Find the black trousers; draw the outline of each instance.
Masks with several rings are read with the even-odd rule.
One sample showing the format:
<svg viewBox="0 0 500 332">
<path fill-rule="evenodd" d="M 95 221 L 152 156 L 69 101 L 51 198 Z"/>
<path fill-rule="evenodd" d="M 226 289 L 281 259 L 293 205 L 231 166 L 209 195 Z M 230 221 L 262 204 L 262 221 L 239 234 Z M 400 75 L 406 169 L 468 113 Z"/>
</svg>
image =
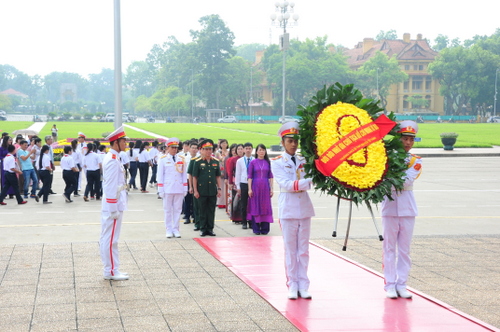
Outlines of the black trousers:
<svg viewBox="0 0 500 332">
<path fill-rule="evenodd" d="M 77 195 L 78 193 L 78 185 L 80 174 L 79 172 L 72 172 L 75 179 L 75 181 L 74 194 Z M 80 164 L 78 164 L 76 165 L 79 170 L 82 171 L 82 166 L 81 168 Z"/>
<path fill-rule="evenodd" d="M 214 196 L 201 196 L 198 198 L 199 210 L 199 227 L 202 232 L 213 231 L 214 227 L 215 213 L 217 197 L 216 195 Z"/>
<path fill-rule="evenodd" d="M 247 213 L 248 197 L 249 199 L 248 192 L 248 184 L 246 183 L 240 183 L 241 199 L 241 212 L 242 224 L 244 225 L 251 224 L 251 221 L 247 221 Z"/>
<path fill-rule="evenodd" d="M 149 168 L 149 164 L 147 163 L 140 162 L 139 165 L 140 180 L 140 184 L 141 190 L 145 191 L 147 187 L 148 177 Z"/>
<path fill-rule="evenodd" d="M 39 172 L 40 178 L 42 182 L 42 187 L 38 194 L 39 198 L 43 196 L 43 202 L 49 201 L 48 200 L 48 194 L 49 196 L 52 180 L 52 174 L 47 170 L 40 170 Z"/>
<path fill-rule="evenodd" d="M 130 174 L 130 178 L 129 183 L 130 187 L 135 188 L 137 188 L 135 181 L 138 169 L 138 162 L 136 161 L 131 161 L 130 164 L 129 172 Z"/>
<path fill-rule="evenodd" d="M 84 195 L 85 197 L 89 197 L 89 192 L 91 192 L 91 194 L 95 194 L 97 200 L 98 199 L 100 198 L 100 191 L 101 187 L 100 180 L 100 170 L 94 170 L 92 171 L 87 171 L 87 184 Z"/>
<path fill-rule="evenodd" d="M 74 172 L 71 170 L 63 170 L 63 179 L 65 183 L 66 187 L 65 185 L 64 193 L 69 200 L 71 195 L 76 189 L 77 185 L 77 180 L 74 174 L 79 174 L 78 172 Z"/>
<path fill-rule="evenodd" d="M 150 184 L 154 184 L 157 183 L 157 169 L 158 165 L 156 164 L 155 163 L 152 167 L 152 173 L 151 178 L 149 182 Z"/>
<path fill-rule="evenodd" d="M 0 202 L 3 202 L 7 194 L 7 192 L 11 187 L 13 190 L 15 195 L 18 202 L 19 203 L 23 202 L 23 199 L 19 191 L 18 179 L 15 173 L 10 173 L 12 172 L 5 171 L 4 174 L 5 179 L 4 184 L 1 191 L 0 198 Z"/>
</svg>

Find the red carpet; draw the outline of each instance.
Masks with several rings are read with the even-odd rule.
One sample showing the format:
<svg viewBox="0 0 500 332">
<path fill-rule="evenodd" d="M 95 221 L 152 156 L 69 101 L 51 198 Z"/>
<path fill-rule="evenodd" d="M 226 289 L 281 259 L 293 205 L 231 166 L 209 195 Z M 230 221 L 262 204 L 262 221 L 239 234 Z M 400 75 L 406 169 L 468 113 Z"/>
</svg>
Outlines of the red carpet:
<svg viewBox="0 0 500 332">
<path fill-rule="evenodd" d="M 446 304 L 431 298 L 420 292 L 411 290 L 415 294 L 411 300 L 402 299 L 392 300 L 385 297 L 382 276 L 373 271 L 317 245 L 310 244 L 310 256 L 309 277 L 311 281 L 310 293 L 314 296 L 312 300 L 299 299 L 295 301 L 287 299 L 287 290 L 284 269 L 284 251 L 282 237 L 256 237 L 208 238 L 197 238 L 196 241 L 279 311 L 301 331 L 440 331 L 466 332 L 477 331 L 499 331 L 499 330 L 461 312 Z"/>
</svg>

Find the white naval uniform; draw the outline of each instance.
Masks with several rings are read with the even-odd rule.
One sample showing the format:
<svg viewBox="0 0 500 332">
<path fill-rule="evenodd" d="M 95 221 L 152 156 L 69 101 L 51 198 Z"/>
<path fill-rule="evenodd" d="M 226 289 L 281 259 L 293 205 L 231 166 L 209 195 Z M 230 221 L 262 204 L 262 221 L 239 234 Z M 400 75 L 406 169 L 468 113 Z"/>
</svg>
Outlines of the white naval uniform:
<svg viewBox="0 0 500 332">
<path fill-rule="evenodd" d="M 111 148 L 104 158 L 102 166 L 103 168 L 103 182 L 102 189 L 103 193 L 101 219 L 100 253 L 104 268 L 104 276 L 111 276 L 116 274 L 119 270 L 118 240 L 120 235 L 123 213 L 127 208 L 127 194 L 124 173 L 125 171 L 118 154 L 119 153 Z M 111 213 L 118 212 L 119 217 L 116 219 L 111 219 Z"/>
<path fill-rule="evenodd" d="M 296 163 L 293 162 L 290 155 L 285 152 L 282 155 L 272 160 L 271 166 L 274 178 L 280 187 L 280 193 L 278 201 L 279 207 L 279 218 L 282 231 L 285 248 L 285 262 L 288 290 L 308 290 L 310 282 L 307 274 L 309 259 L 309 243 L 311 219 L 315 214 L 312 202 L 307 192 L 311 187 L 312 180 L 303 178 L 305 174 L 303 166 L 306 160 L 302 157 L 295 154 Z"/>
<path fill-rule="evenodd" d="M 409 167 L 406 171 L 406 176 L 404 186 L 404 190 L 400 192 L 392 192 L 393 201 L 389 200 L 386 196 L 381 205 L 381 212 L 383 228 L 383 267 L 385 282 L 384 289 L 396 288 L 396 290 L 405 289 L 407 280 L 411 266 L 410 248 L 416 216 L 418 215 L 418 211 L 413 192 L 413 182 L 417 179 L 421 172 L 422 163 L 420 157 L 415 156 L 408 154 L 407 161 Z"/>
<path fill-rule="evenodd" d="M 188 187 L 187 182 L 187 164 L 182 156 L 176 155 L 174 161 L 172 155 L 166 154 L 158 159 L 157 181 L 158 183 L 158 193 L 163 199 L 164 217 L 167 237 L 180 236 L 179 227 L 179 221 L 182 209 L 184 196 L 186 195 Z"/>
</svg>

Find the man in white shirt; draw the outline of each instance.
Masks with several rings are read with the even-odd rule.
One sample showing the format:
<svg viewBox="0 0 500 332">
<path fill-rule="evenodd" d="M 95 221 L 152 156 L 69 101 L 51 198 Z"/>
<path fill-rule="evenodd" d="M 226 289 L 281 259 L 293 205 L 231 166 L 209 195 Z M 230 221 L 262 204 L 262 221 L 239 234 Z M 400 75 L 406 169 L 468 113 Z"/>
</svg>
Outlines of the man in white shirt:
<svg viewBox="0 0 500 332">
<path fill-rule="evenodd" d="M 157 184 L 157 176 L 158 160 L 158 156 L 159 152 L 158 147 L 159 143 L 155 140 L 152 144 L 152 148 L 149 151 L 149 156 L 152 163 L 152 174 L 149 183 L 151 189 L 154 185 Z"/>
<path fill-rule="evenodd" d="M 294 122 L 284 123 L 277 134 L 281 137 L 285 152 L 273 159 L 271 165 L 274 178 L 280 187 L 280 194 L 278 200 L 278 216 L 280 221 L 285 249 L 285 263 L 289 300 L 295 300 L 299 297 L 306 299 L 312 299 L 311 295 L 308 291 L 310 283 L 307 273 L 309 262 L 309 241 L 311 225 L 311 217 L 315 216 L 313 204 L 307 192 L 312 186 L 312 178 L 305 178 L 304 166 L 306 162 L 305 158 L 297 154 L 299 133 L 298 123 Z"/>
<path fill-rule="evenodd" d="M 166 141 L 167 150 L 167 154 L 161 157 L 158 163 L 158 186 L 159 196 L 163 199 L 164 217 L 166 232 L 166 237 L 170 238 L 174 237 L 179 238 L 181 237 L 179 230 L 179 221 L 182 208 L 183 199 L 187 192 L 188 187 L 187 180 L 187 167 L 183 156 L 176 155 L 179 142 L 177 138 L 173 137 Z"/>
<path fill-rule="evenodd" d="M 242 228 L 247 229 L 248 227 L 252 228 L 251 221 L 247 220 L 248 189 L 248 184 L 247 173 L 250 162 L 255 158 L 252 155 L 253 146 L 251 142 L 244 143 L 244 151 L 245 155 L 241 158 L 239 158 L 236 164 L 235 183 L 237 190 L 238 195 L 240 195 L 241 199 L 241 208 Z"/>
</svg>

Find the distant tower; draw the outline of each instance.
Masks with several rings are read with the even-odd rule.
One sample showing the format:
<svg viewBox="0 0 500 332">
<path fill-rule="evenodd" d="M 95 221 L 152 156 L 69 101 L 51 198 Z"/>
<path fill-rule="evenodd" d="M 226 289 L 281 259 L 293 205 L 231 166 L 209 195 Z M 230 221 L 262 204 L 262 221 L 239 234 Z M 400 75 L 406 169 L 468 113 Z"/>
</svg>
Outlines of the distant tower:
<svg viewBox="0 0 500 332">
<path fill-rule="evenodd" d="M 76 84 L 72 83 L 62 83 L 60 89 L 60 102 L 63 103 L 67 101 L 76 102 L 78 98 L 77 97 L 77 88 Z"/>
</svg>

